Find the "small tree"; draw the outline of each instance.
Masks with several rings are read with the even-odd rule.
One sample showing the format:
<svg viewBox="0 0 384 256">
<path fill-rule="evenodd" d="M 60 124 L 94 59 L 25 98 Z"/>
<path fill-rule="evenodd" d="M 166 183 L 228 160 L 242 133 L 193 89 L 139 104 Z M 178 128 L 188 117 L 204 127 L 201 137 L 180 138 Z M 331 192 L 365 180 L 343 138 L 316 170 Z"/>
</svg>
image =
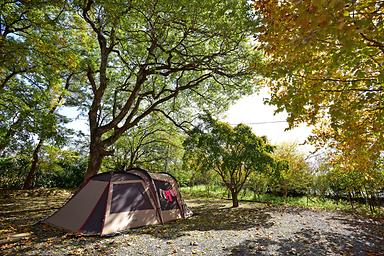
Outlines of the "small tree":
<svg viewBox="0 0 384 256">
<path fill-rule="evenodd" d="M 202 165 L 207 169 L 212 169 L 220 176 L 224 184 L 230 191 L 232 198 L 233 207 L 238 207 L 238 195 L 246 181 L 252 172 L 261 172 L 268 164 L 272 163 L 273 160 L 270 154 L 273 150 L 272 146 L 268 144 L 266 137 L 258 137 L 252 132 L 251 128 L 243 124 L 240 124 L 233 128 L 229 124 L 217 121 L 209 117 L 204 120 L 204 124 L 202 128 L 196 128 L 185 141 L 186 156 L 185 159 L 188 159 L 188 155 L 199 155 L 200 158 L 197 164 Z"/>
<path fill-rule="evenodd" d="M 246 189 L 248 189 L 253 192 L 253 200 L 256 200 L 258 195 L 266 193 L 268 189 L 270 177 L 271 176 L 265 173 L 252 173 L 248 179 L 248 181 L 245 186 L 246 186 Z"/>
<path fill-rule="evenodd" d="M 306 193 L 309 187 L 312 180 L 312 177 L 309 172 L 309 166 L 305 159 L 304 155 L 298 151 L 298 145 L 295 143 L 286 143 L 276 147 L 274 154 L 275 159 L 279 164 L 275 165 L 275 169 L 279 174 L 278 181 L 278 185 L 285 198 L 287 198 L 289 191 L 290 193 L 299 194 Z"/>
</svg>

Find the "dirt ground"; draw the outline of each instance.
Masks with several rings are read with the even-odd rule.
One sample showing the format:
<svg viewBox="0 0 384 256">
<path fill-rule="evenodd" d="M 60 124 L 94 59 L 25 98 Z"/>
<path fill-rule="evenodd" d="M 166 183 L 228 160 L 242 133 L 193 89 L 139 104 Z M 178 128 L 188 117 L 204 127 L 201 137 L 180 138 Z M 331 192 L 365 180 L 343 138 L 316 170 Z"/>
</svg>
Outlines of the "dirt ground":
<svg viewBox="0 0 384 256">
<path fill-rule="evenodd" d="M 36 190 L 32 192 L 18 191 L 0 191 L 0 255 L 7 255 L 192 255 L 384 255 L 384 224 L 382 220 L 377 220 L 340 212 L 331 212 L 281 206 L 277 207 L 253 203 L 241 202 L 239 208 L 230 208 L 230 202 L 223 200 L 190 199 L 185 201 L 195 214 L 191 218 L 161 225 L 150 226 L 129 230 L 111 237 L 81 236 L 66 233 L 39 223 L 39 221 L 48 216 L 61 206 L 70 195 L 70 192 L 61 190 Z"/>
</svg>

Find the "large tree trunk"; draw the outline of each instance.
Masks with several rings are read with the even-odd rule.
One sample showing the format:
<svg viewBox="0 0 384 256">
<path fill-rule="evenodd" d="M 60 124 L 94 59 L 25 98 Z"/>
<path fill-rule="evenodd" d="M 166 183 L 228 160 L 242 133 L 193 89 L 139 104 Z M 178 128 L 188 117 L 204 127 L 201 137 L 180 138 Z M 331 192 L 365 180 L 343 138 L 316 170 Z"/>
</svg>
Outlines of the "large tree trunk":
<svg viewBox="0 0 384 256">
<path fill-rule="evenodd" d="M 34 186 L 34 182 L 36 175 L 38 167 L 39 161 L 39 153 L 41 148 L 43 144 L 43 140 L 41 139 L 37 145 L 34 151 L 33 151 L 31 167 L 23 186 L 23 189 L 32 189 Z"/>
<path fill-rule="evenodd" d="M 235 208 L 239 206 L 238 197 L 238 193 L 240 192 L 233 189 L 229 190 L 231 191 L 232 201 L 232 205 L 233 203 L 232 207 Z"/>
<path fill-rule="evenodd" d="M 90 149 L 90 153 L 88 161 L 88 165 L 87 170 L 84 177 L 84 182 L 88 181 L 89 179 L 90 178 L 98 173 L 101 167 L 102 162 L 104 157 L 105 157 L 104 151 L 99 149 L 95 146 L 92 146 L 94 147 Z"/>
</svg>

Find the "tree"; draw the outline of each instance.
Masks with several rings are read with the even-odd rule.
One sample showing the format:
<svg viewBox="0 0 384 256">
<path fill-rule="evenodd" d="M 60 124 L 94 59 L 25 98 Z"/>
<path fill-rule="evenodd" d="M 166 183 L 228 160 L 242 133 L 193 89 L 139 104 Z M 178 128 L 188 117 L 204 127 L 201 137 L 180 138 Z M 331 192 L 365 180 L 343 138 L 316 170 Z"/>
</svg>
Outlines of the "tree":
<svg viewBox="0 0 384 256">
<path fill-rule="evenodd" d="M 28 56 L 28 50 L 27 43 L 16 39 L 15 36 L 31 27 L 31 23 L 26 19 L 25 14 L 26 10 L 13 3 L 2 3 L 0 6 L 0 96 L 1 94 L 0 103 L 1 108 L 0 127 L 0 153 L 2 154 L 4 150 L 10 143 L 10 142 L 17 130 L 19 130 L 27 113 L 21 111 L 18 108 L 21 97 L 14 97 L 14 94 L 22 94 L 24 90 L 20 90 L 15 84 L 14 80 L 16 76 L 33 69 L 33 64 L 28 63 L 26 56 Z M 6 102 L 11 102 L 14 104 L 6 104 Z M 7 90 L 8 86 L 11 90 Z M 13 87 L 16 90 L 12 91 Z"/>
<path fill-rule="evenodd" d="M 209 117 L 205 119 L 203 127 L 195 129 L 185 141 L 186 160 L 189 154 L 194 156 L 199 155 L 200 157 L 196 164 L 202 165 L 207 170 L 213 169 L 221 178 L 224 184 L 230 191 L 232 198 L 233 207 L 238 207 L 238 195 L 251 173 L 263 171 L 268 165 L 274 163 L 270 154 L 274 149 L 267 141 L 266 137 L 257 137 L 247 125 L 240 124 L 233 128 L 229 124 L 217 121 Z"/>
<path fill-rule="evenodd" d="M 383 130 L 383 120 L 384 107 L 382 102 L 384 75 L 384 47 L 382 34 L 383 24 L 383 2 L 367 0 L 360 1 L 338 0 L 314 1 L 274 1 L 254 1 L 254 7 L 261 24 L 258 29 L 258 38 L 260 49 L 264 51 L 267 57 L 263 71 L 268 78 L 267 82 L 272 92 L 272 97 L 269 103 L 276 105 L 279 111 L 285 109 L 289 115 L 288 120 L 291 127 L 303 121 L 315 126 L 314 135 L 310 140 L 320 148 L 326 145 L 334 149 L 339 156 L 339 162 L 347 162 L 363 171 L 370 170 L 384 149 Z"/>
<path fill-rule="evenodd" d="M 9 1 L 1 4 L 0 20 L 1 68 L 0 86 L 10 95 L 11 89 L 21 85 L 32 86 L 52 94 L 51 83 L 65 85 L 60 79 L 75 74 L 81 85 L 67 90 L 74 93 L 67 99 L 80 99 L 79 108 L 88 113 L 90 129 L 89 161 L 85 179 L 97 173 L 105 156 L 112 154 L 111 148 L 123 134 L 141 123 L 146 117 L 155 112 L 163 114 L 168 118 L 173 118 L 180 107 L 196 113 L 199 108 L 209 108 L 214 106 L 218 109 L 224 109 L 228 102 L 237 98 L 242 94 L 252 92 L 250 60 L 257 58 L 251 51 L 250 35 L 255 26 L 255 21 L 248 1 L 224 1 L 212 0 L 203 2 L 162 0 L 158 1 L 125 1 L 121 0 L 110 2 L 96 0 L 47 2 Z M 28 113 L 28 107 L 22 107 L 20 113 L 4 122 L 4 138 L 0 143 L 9 144 L 15 130 L 22 129 L 27 122 L 24 118 L 24 113 Z M 37 143 L 35 149 L 39 150 L 41 143 Z M 7 56 L 16 56 L 11 61 Z"/>
<path fill-rule="evenodd" d="M 384 175 L 382 167 L 382 157 L 372 169 L 363 172 L 358 169 L 351 169 L 347 164 L 335 164 L 323 175 L 326 183 L 329 189 L 337 199 L 348 197 L 350 203 L 352 208 L 354 207 L 354 201 L 360 197 L 364 198 L 366 204 L 370 207 L 371 212 L 375 212 L 375 205 L 379 206 L 381 202 L 377 202 L 378 194 L 384 188 Z"/>
<path fill-rule="evenodd" d="M 191 188 L 195 185 L 200 185 L 205 184 L 209 189 L 209 185 L 214 182 L 213 170 L 207 167 L 206 163 L 201 159 L 204 159 L 204 152 L 200 150 L 190 150 L 184 153 L 183 158 L 183 171 L 189 174 L 189 182 L 188 184 Z M 188 141 L 184 143 L 189 143 Z"/>
<path fill-rule="evenodd" d="M 282 163 L 277 167 L 277 171 L 279 174 L 277 179 L 277 183 L 285 198 L 286 198 L 289 192 L 296 194 L 302 194 L 307 192 L 312 182 L 312 177 L 309 172 L 309 166 L 305 159 L 304 154 L 299 152 L 296 143 L 283 143 L 285 144 L 278 145 L 274 151 L 273 155 L 277 163 Z"/>
<path fill-rule="evenodd" d="M 87 39 L 75 44 L 84 52 L 84 61 L 86 68 L 89 100 L 88 111 L 90 130 L 90 143 L 89 162 L 85 180 L 99 171 L 104 157 L 113 153 L 110 148 L 123 134 L 142 122 L 150 113 L 163 111 L 167 102 L 173 101 L 178 104 L 178 99 L 184 99 L 183 106 L 194 107 L 198 104 L 197 98 L 206 98 L 215 102 L 224 102 L 238 97 L 240 93 L 250 93 L 253 87 L 249 82 L 249 60 L 256 57 L 249 52 L 249 36 L 254 24 L 247 1 L 224 1 L 213 0 L 201 2 L 191 1 L 115 1 L 111 2 L 86 0 L 80 3 L 75 0 L 73 8 L 80 14 L 80 22 L 86 23 L 86 30 L 82 32 Z"/>
<path fill-rule="evenodd" d="M 65 93 L 68 88 L 70 80 L 71 75 L 66 79 L 66 83 L 61 94 L 56 97 L 50 97 L 48 101 L 49 105 L 44 108 L 40 110 L 32 121 L 35 125 L 34 130 L 29 131 L 29 135 L 34 134 L 36 135 L 37 143 L 32 153 L 32 157 L 31 166 L 23 186 L 23 189 L 29 189 L 33 188 L 33 183 L 38 169 L 39 159 L 39 154 L 46 141 L 50 139 L 54 141 L 52 142 L 57 145 L 64 143 L 64 139 L 70 130 L 59 124 L 68 121 L 57 113 L 56 112 L 57 108 L 61 105 Z M 49 90 L 51 89 L 48 85 Z"/>
<path fill-rule="evenodd" d="M 262 173 L 251 173 L 246 184 L 244 185 L 245 189 L 248 189 L 253 192 L 253 200 L 257 200 L 257 195 L 264 194 L 267 192 L 269 187 L 270 187 L 271 181 L 271 174 L 269 173 L 264 172 Z"/>
<path fill-rule="evenodd" d="M 67 92 L 69 86 L 72 82 L 77 65 L 77 61 L 71 62 L 67 60 L 74 60 L 74 52 L 68 46 L 63 38 L 70 39 L 72 34 L 63 28 L 68 24 L 68 18 L 63 15 L 66 5 L 66 1 L 58 1 L 54 3 L 35 3 L 15 1 L 9 1 L 1 4 L 0 21 L 0 43 L 1 47 L 0 58 L 1 69 L 0 74 L 0 154 L 14 154 L 19 150 L 31 147 L 30 152 L 32 156 L 30 170 L 23 187 L 31 188 L 37 171 L 39 160 L 39 153 L 45 142 L 59 142 L 66 130 L 59 125 L 67 120 L 56 113 L 56 109 L 63 104 L 63 99 Z"/>
<path fill-rule="evenodd" d="M 85 170 L 87 162 L 87 157 L 81 156 L 78 152 L 66 149 L 62 149 L 58 147 L 47 145 L 42 148 L 41 153 L 39 168 L 39 172 L 37 176 L 36 181 L 37 186 L 44 187 L 76 188 L 82 183 Z"/>
</svg>

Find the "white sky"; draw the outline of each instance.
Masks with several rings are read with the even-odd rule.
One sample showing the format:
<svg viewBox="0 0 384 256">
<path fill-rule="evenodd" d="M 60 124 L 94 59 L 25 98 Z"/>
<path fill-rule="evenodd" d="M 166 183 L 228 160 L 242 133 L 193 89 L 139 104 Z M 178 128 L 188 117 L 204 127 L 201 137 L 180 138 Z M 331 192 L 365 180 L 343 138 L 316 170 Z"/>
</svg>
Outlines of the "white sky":
<svg viewBox="0 0 384 256">
<path fill-rule="evenodd" d="M 251 126 L 256 135 L 261 136 L 266 136 L 272 144 L 280 144 L 286 142 L 295 142 L 301 145 L 311 133 L 311 128 L 307 126 L 303 125 L 288 131 L 284 131 L 289 125 L 285 122 L 280 122 L 286 120 L 287 115 L 286 111 L 275 115 L 274 114 L 275 107 L 263 104 L 264 98 L 268 98 L 268 94 L 266 90 L 262 90 L 259 94 L 244 97 L 232 106 L 230 108 L 222 119 L 224 121 L 234 125 L 241 123 Z M 303 146 L 299 146 L 300 151 L 307 154 L 315 148 L 309 145 L 305 145 Z"/>
<path fill-rule="evenodd" d="M 89 134 L 88 118 L 87 120 L 87 118 L 83 116 L 79 116 L 80 112 L 77 109 L 77 107 L 62 107 L 59 111 L 60 114 L 65 116 L 71 119 L 72 121 L 65 125 L 68 127 L 68 128 L 76 130 L 81 130 L 83 133 L 88 134 Z"/>
</svg>

